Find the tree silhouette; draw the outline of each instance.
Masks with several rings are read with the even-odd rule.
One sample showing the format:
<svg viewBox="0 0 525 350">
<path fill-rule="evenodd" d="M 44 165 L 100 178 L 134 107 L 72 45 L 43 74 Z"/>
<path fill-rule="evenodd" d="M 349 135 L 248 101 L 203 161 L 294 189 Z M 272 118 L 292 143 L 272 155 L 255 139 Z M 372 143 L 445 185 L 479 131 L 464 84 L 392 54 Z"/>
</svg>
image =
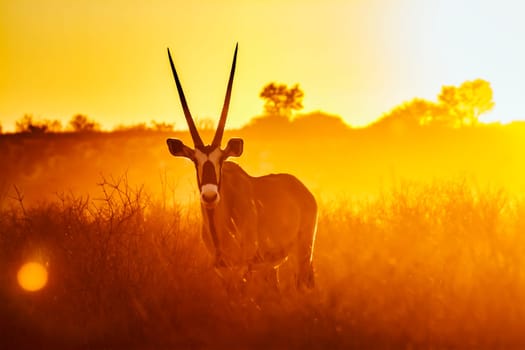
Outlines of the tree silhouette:
<svg viewBox="0 0 525 350">
<path fill-rule="evenodd" d="M 476 125 L 479 121 L 480 115 L 489 111 L 494 107 L 493 94 L 490 83 L 482 79 L 477 79 L 473 81 L 466 81 L 458 87 L 452 86 L 443 86 L 436 102 L 418 98 L 412 100 L 404 103 L 394 108 L 374 124 L 375 127 L 384 127 L 402 129 L 417 127 L 421 126 L 460 127 Z"/>
<path fill-rule="evenodd" d="M 290 118 L 293 110 L 301 110 L 303 107 L 302 102 L 304 95 L 304 93 L 297 84 L 290 88 L 285 84 L 277 84 L 272 82 L 266 85 L 261 92 L 259 96 L 265 101 L 264 108 L 266 114 L 283 116 L 289 118 Z"/>
<path fill-rule="evenodd" d="M 493 100 L 493 92 L 489 82 L 482 79 L 478 79 L 471 81 L 466 81 L 458 87 L 450 86 L 443 86 L 438 99 L 442 112 L 440 115 L 442 121 L 454 127 L 458 127 L 471 125 L 475 125 L 479 122 L 479 118 L 482 114 L 492 110 L 495 104 Z"/>
<path fill-rule="evenodd" d="M 172 132 L 174 129 L 175 124 L 173 123 L 162 122 L 158 122 L 154 120 L 151 121 L 152 127 L 152 129 L 159 132 Z"/>
<path fill-rule="evenodd" d="M 29 114 L 25 114 L 21 119 L 15 122 L 15 131 L 18 133 L 25 133 L 40 134 L 48 132 L 59 132 L 62 128 L 62 124 L 57 120 L 46 120 L 39 122 L 34 121 L 33 116 Z"/>
<path fill-rule="evenodd" d="M 89 120 L 87 116 L 81 114 L 77 114 L 69 121 L 69 125 L 70 125 L 74 132 L 90 132 L 100 130 L 100 125 L 96 122 L 92 120 Z"/>
<path fill-rule="evenodd" d="M 388 129 L 396 131 L 399 131 L 411 129 L 423 126 L 428 126 L 437 125 L 441 123 L 439 116 L 442 114 L 442 108 L 437 103 L 419 98 L 415 98 L 410 101 L 406 102 L 394 108 L 383 116 L 380 120 L 373 124 L 374 127 L 382 129 Z"/>
</svg>

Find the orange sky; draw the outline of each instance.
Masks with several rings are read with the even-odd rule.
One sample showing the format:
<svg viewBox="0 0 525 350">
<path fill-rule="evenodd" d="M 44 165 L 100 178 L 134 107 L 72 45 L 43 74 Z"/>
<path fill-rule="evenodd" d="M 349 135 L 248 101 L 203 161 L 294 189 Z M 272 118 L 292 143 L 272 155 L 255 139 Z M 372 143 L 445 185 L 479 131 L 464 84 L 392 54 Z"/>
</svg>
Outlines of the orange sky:
<svg viewBox="0 0 525 350">
<path fill-rule="evenodd" d="M 293 84 L 299 83 L 305 92 L 305 111 L 321 110 L 340 115 L 352 126 L 366 125 L 399 103 L 417 96 L 434 100 L 442 85 L 457 85 L 466 80 L 483 78 L 491 82 L 495 92 L 496 107 L 488 119 L 507 121 L 525 117 L 522 101 L 522 86 L 525 76 L 525 50 L 520 42 L 525 36 L 524 5 L 520 1 L 382 0 L 279 0 L 124 1 L 0 0 L 0 122 L 5 130 L 13 130 L 14 121 L 29 113 L 38 118 L 59 119 L 65 124 L 76 113 L 86 114 L 108 128 L 118 124 L 132 124 L 151 120 L 175 122 L 179 127 L 185 127 L 166 55 L 166 46 L 170 47 L 194 116 L 216 118 L 221 108 L 235 43 L 239 41 L 239 56 L 228 125 L 237 128 L 262 111 L 263 102 L 257 97 L 263 85 L 271 81 Z"/>
</svg>

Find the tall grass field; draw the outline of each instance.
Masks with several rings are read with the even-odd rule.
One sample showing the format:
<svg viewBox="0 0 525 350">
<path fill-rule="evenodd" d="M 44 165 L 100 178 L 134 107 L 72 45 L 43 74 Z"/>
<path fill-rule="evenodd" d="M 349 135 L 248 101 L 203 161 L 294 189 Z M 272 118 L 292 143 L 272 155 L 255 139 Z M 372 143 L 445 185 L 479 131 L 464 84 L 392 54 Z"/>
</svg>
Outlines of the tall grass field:
<svg viewBox="0 0 525 350">
<path fill-rule="evenodd" d="M 525 346 L 525 198 L 496 187 L 475 185 L 467 180 L 437 181 L 427 183 L 401 182 L 368 198 L 345 197 L 320 202 L 318 233 L 314 256 L 316 285 L 312 291 L 299 292 L 284 285 L 278 293 L 254 290 L 235 293 L 226 289 L 212 267 L 212 261 L 200 237 L 200 211 L 165 198 L 150 195 L 144 188 L 133 186 L 121 179 L 100 181 L 98 196 L 82 196 L 66 192 L 27 207 L 22 189 L 12 188 L 3 193 L 0 215 L 0 340 L 3 349 L 28 348 L 302 348 L 336 349 L 401 348 L 517 348 Z M 26 260 L 44 264 L 49 274 L 47 285 L 39 292 L 24 292 L 17 283 L 17 271 Z"/>
</svg>

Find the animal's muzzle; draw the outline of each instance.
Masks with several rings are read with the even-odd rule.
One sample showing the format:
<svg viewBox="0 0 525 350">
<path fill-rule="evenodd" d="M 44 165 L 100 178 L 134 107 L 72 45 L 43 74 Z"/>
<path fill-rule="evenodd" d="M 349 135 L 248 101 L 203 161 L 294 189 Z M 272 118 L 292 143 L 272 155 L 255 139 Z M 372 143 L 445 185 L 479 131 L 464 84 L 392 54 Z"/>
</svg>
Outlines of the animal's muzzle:
<svg viewBox="0 0 525 350">
<path fill-rule="evenodd" d="M 217 176 L 214 166 L 212 162 L 208 160 L 203 165 L 203 170 L 201 186 L 201 202 L 208 208 L 214 208 L 219 201 L 219 194 Z"/>
<path fill-rule="evenodd" d="M 218 186 L 214 184 L 204 184 L 201 188 L 201 201 L 207 208 L 211 208 L 216 206 L 216 205 L 219 201 L 220 197 L 219 195 Z"/>
</svg>

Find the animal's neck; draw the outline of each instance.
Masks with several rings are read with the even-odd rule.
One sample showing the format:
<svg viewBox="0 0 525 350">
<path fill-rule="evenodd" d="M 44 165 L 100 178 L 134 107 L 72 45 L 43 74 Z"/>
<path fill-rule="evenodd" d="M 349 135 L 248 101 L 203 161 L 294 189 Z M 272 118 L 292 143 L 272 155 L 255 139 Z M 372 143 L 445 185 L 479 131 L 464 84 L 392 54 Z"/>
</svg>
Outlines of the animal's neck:
<svg viewBox="0 0 525 350">
<path fill-rule="evenodd" d="M 218 236 L 215 223 L 215 210 L 213 209 L 206 209 L 206 218 L 208 222 L 208 225 L 212 239 L 212 241 L 215 247 L 217 256 L 221 255 L 220 254 L 219 249 L 219 245 Z"/>
<path fill-rule="evenodd" d="M 208 228 L 209 233 L 216 252 L 217 261 L 222 260 L 221 251 L 222 244 L 221 241 L 221 235 L 224 230 L 231 222 L 231 215 L 232 211 L 230 207 L 232 203 L 231 186 L 231 179 L 223 173 L 221 176 L 221 184 L 219 187 L 219 202 L 212 208 L 208 208 L 203 204 L 201 204 L 204 219 L 204 223 Z"/>
</svg>

